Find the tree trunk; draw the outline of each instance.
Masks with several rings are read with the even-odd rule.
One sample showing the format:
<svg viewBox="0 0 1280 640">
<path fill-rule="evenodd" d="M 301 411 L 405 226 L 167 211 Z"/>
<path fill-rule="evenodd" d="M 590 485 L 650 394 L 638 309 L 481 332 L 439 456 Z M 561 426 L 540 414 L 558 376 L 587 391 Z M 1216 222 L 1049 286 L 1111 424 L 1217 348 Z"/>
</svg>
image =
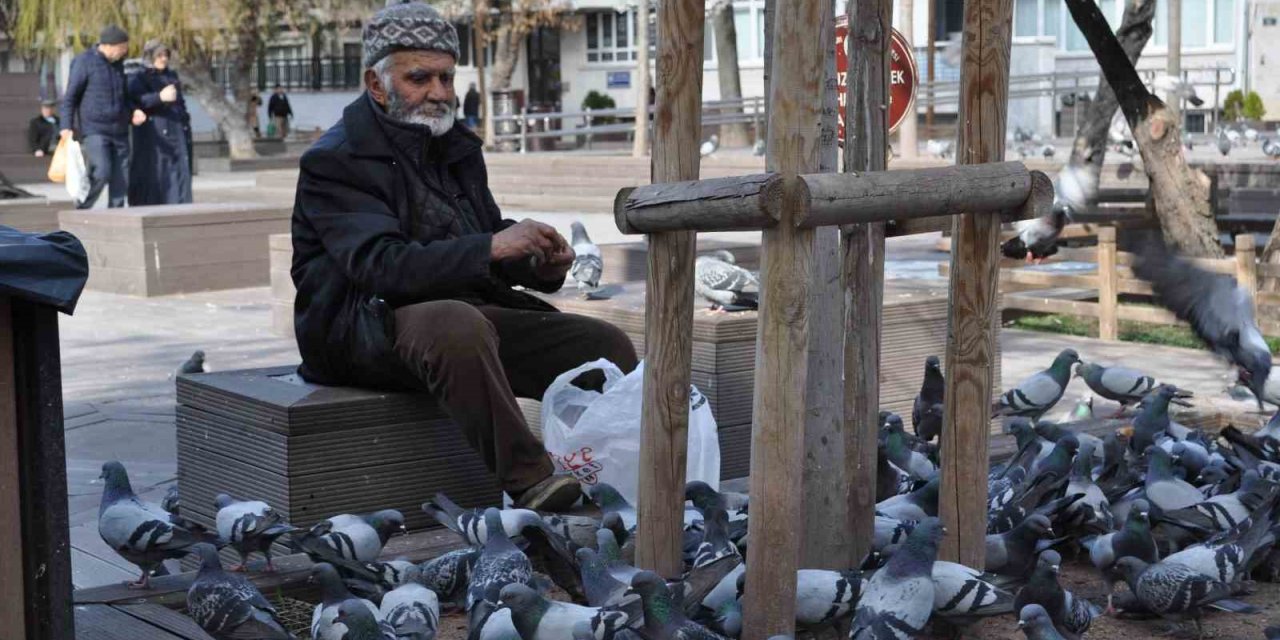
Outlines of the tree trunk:
<svg viewBox="0 0 1280 640">
<path fill-rule="evenodd" d="M 732 0 L 718 0 L 710 9 L 716 48 L 720 97 L 721 101 L 740 100 L 742 95 L 738 53 L 736 41 L 736 26 L 734 20 L 734 10 Z M 719 131 L 720 145 L 727 147 L 745 147 L 751 144 L 745 123 L 720 124 Z M 722 108 L 721 113 L 726 115 L 741 114 L 743 109 L 739 106 Z"/>
<path fill-rule="evenodd" d="M 1264 249 L 1260 260 L 1261 264 L 1280 265 L 1280 218 L 1278 216 L 1268 241 Z M 1268 292 L 1280 292 L 1280 277 L 1272 276 L 1268 277 L 1260 277 L 1258 290 Z"/>
<path fill-rule="evenodd" d="M 233 96 L 229 98 L 221 83 L 214 79 L 212 63 L 204 51 L 187 51 L 182 54 L 180 69 L 182 73 L 184 87 L 189 95 L 196 99 L 227 138 L 231 159 L 247 159 L 257 157 L 253 133 L 246 121 L 245 114 L 249 91 L 247 73 L 243 77 L 244 91 L 235 90 L 236 74 L 232 73 Z M 236 98 L 237 93 L 245 95 L 243 100 Z"/>
<path fill-rule="evenodd" d="M 1104 79 L 1099 85 L 1098 91 L 1077 131 L 1068 164 L 1075 167 L 1086 167 L 1092 176 L 1092 184 L 1099 184 L 1107 147 L 1109 129 L 1115 113 L 1119 106 L 1115 92 Z M 1115 34 L 1130 62 L 1135 65 L 1152 34 L 1152 22 L 1156 6 L 1156 0 L 1128 0 L 1120 27 Z M 1098 193 L 1096 189 L 1089 192 L 1086 199 L 1088 209 L 1093 210 L 1097 206 Z"/>
<path fill-rule="evenodd" d="M 1179 124 L 1165 104 L 1147 90 L 1097 5 L 1091 0 L 1065 0 L 1075 22 L 1088 42 L 1109 84 L 1114 91 L 1141 153 L 1165 241 L 1187 256 L 1219 258 L 1224 256 L 1209 199 L 1210 181 L 1204 173 L 1189 166 L 1183 154 Z"/>
<path fill-rule="evenodd" d="M 498 44 L 492 71 L 492 82 L 491 91 L 504 91 L 510 89 L 512 80 L 520 55 L 520 46 L 524 35 L 524 30 L 519 28 L 512 16 L 509 7 L 500 16 L 497 37 Z"/>
</svg>

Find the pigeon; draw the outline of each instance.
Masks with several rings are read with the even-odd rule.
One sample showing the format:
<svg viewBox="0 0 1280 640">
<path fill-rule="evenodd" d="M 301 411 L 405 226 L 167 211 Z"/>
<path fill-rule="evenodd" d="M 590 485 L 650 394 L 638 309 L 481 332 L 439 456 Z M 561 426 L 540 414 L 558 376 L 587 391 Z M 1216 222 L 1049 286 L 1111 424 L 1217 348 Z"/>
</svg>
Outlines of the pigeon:
<svg viewBox="0 0 1280 640">
<path fill-rule="evenodd" d="M 619 603 L 629 588 L 627 584 L 616 579 L 608 570 L 606 563 L 595 550 L 588 548 L 578 548 L 576 553 L 581 573 L 581 579 L 587 604 L 594 607 L 599 607 Z"/>
<path fill-rule="evenodd" d="M 495 587 L 499 590 L 504 586 L 515 583 L 528 584 L 532 577 L 532 566 L 527 556 L 516 547 L 506 535 L 489 535 L 481 553 L 472 569 L 470 583 L 466 599 L 466 607 L 469 611 L 477 602 L 484 599 L 487 592 Z M 490 531 L 497 531 L 502 528 L 500 511 L 494 507 L 485 510 L 485 523 Z"/>
<path fill-rule="evenodd" d="M 603 260 L 599 247 L 592 243 L 583 224 L 579 221 L 573 221 L 572 226 L 572 247 L 576 255 L 570 269 L 570 274 L 576 282 L 579 293 L 584 297 L 598 290 L 603 269 Z"/>
<path fill-rule="evenodd" d="M 1006 257 L 1013 259 L 1025 259 L 1029 262 L 1035 261 L 1037 264 L 1058 252 L 1057 240 L 1068 220 L 1067 208 L 1063 206 L 1056 206 L 1044 216 L 1028 220 L 1019 221 L 1016 225 L 1016 234 L 1001 244 L 1001 253 Z"/>
<path fill-rule="evenodd" d="M 721 250 L 710 255 L 698 256 L 695 261 L 695 294 L 712 303 L 712 310 L 731 310 L 757 308 L 759 281 L 755 274 L 737 265 L 731 253 Z M 753 287 L 758 291 L 745 291 Z"/>
<path fill-rule="evenodd" d="M 485 523 L 484 510 L 480 509 L 467 510 L 459 506 L 442 493 L 437 493 L 432 500 L 422 504 L 423 511 L 445 527 L 458 534 L 469 546 L 482 546 L 487 538 L 487 529 Z M 525 509 L 501 509 L 500 513 L 503 529 L 506 535 L 513 538 L 522 535 L 523 530 L 531 526 L 540 526 L 542 518 L 536 511 Z"/>
<path fill-rule="evenodd" d="M 939 140 L 931 139 L 926 142 L 926 149 L 928 153 L 938 158 L 944 159 L 948 158 L 953 154 L 954 148 L 953 142 L 949 140 Z"/>
<path fill-rule="evenodd" d="M 1256 523 L 1248 519 L 1226 535 L 1214 538 L 1207 542 L 1193 544 L 1164 558 L 1164 562 L 1186 566 L 1206 576 L 1228 585 L 1234 585 L 1246 578 L 1251 561 L 1258 550 L 1275 542 L 1275 536 L 1270 530 L 1271 518 L 1263 517 Z"/>
<path fill-rule="evenodd" d="M 1042 514 L 1033 514 L 1006 533 L 986 535 L 986 546 L 985 572 L 1016 577 L 1026 576 L 1034 567 L 1033 561 L 1039 541 L 1053 537 L 1054 533 L 1050 519 Z"/>
<path fill-rule="evenodd" d="M 1135 557 L 1149 563 L 1155 563 L 1159 558 L 1158 549 L 1151 531 L 1149 516 L 1149 503 L 1144 499 L 1139 499 L 1134 502 L 1120 531 L 1092 538 L 1086 538 L 1081 541 L 1089 550 L 1091 563 L 1099 570 L 1107 584 L 1108 612 L 1114 611 L 1112 594 L 1115 583 L 1123 577 L 1115 571 L 1117 560 L 1122 557 Z"/>
<path fill-rule="evenodd" d="M 916 521 L 904 521 L 883 515 L 877 514 L 874 521 L 873 540 L 872 550 L 887 557 L 892 555 L 899 545 L 905 542 L 908 536 L 915 526 Z"/>
<path fill-rule="evenodd" d="M 1273 137 L 1267 137 L 1262 140 L 1261 147 L 1262 152 L 1267 156 L 1273 159 L 1280 159 L 1280 141 Z"/>
<path fill-rule="evenodd" d="M 232 571 L 244 570 L 247 556 L 255 551 L 263 553 L 266 559 L 266 570 L 271 571 L 275 570 L 271 560 L 271 547 L 278 538 L 295 530 L 292 526 L 282 521 L 282 517 L 266 503 L 261 501 L 238 501 L 225 494 L 219 494 L 215 499 L 217 514 L 215 520 L 218 537 L 236 550 L 241 559 L 241 563 L 228 569 Z"/>
<path fill-rule="evenodd" d="M 319 522 L 303 533 L 292 536 L 294 545 L 309 556 L 315 562 L 326 562 L 348 560 L 371 562 L 377 559 L 387 541 L 393 533 L 403 532 L 405 528 L 403 515 L 398 510 L 388 509 L 363 516 L 344 514 L 334 516 Z"/>
<path fill-rule="evenodd" d="M 1256 324 L 1250 292 L 1238 286 L 1233 277 L 1206 271 L 1170 251 L 1161 241 L 1148 242 L 1144 250 L 1139 252 L 1133 265 L 1135 275 L 1151 284 L 1157 299 L 1180 319 L 1188 322 L 1195 334 L 1213 350 L 1230 361 L 1242 370 L 1240 374 L 1257 397 L 1259 409 L 1263 410 L 1262 399 L 1271 369 L 1271 356 L 1269 348 Z"/>
<path fill-rule="evenodd" d="M 703 142 L 700 147 L 700 157 L 708 157 L 715 153 L 719 147 L 719 138 L 717 134 L 712 134 L 709 139 Z"/>
<path fill-rule="evenodd" d="M 1250 393 L 1254 394 L 1262 404 L 1267 404 L 1280 407 L 1280 375 L 1274 376 L 1269 376 L 1266 382 L 1261 386 L 1260 393 L 1252 390 L 1249 383 L 1249 374 L 1247 370 L 1240 368 L 1238 372 L 1237 384 L 1245 386 L 1247 388 L 1251 388 Z"/>
<path fill-rule="evenodd" d="M 1229 155 L 1232 149 L 1232 142 L 1228 136 L 1226 130 L 1220 129 L 1217 136 L 1216 141 L 1217 148 L 1221 154 L 1221 155 L 1225 157 Z"/>
<path fill-rule="evenodd" d="M 982 573 L 965 565 L 944 561 L 936 561 L 931 571 L 934 584 L 934 615 L 950 621 L 969 621 L 976 618 L 1009 613 L 1013 611 L 1014 594 L 995 584 L 999 580 L 996 576 Z"/>
<path fill-rule="evenodd" d="M 395 630 L 395 637 L 399 640 L 431 640 L 435 637 L 439 624 L 439 605 L 437 593 L 414 581 L 397 587 L 384 596 L 379 606 L 381 617 Z"/>
<path fill-rule="evenodd" d="M 1152 84 L 1153 92 L 1158 92 L 1188 101 L 1192 106 L 1199 107 L 1205 103 L 1196 93 L 1194 86 L 1185 80 L 1177 78 L 1167 74 L 1162 74 L 1155 77 Z"/>
<path fill-rule="evenodd" d="M 808 569 L 797 570 L 796 611 L 796 622 L 803 627 L 812 628 L 830 624 L 849 615 L 858 602 L 866 581 L 860 571 L 839 571 Z"/>
<path fill-rule="evenodd" d="M 753 147 L 753 155 L 757 157 L 763 156 L 766 154 L 767 148 L 766 143 L 764 139 L 760 139 L 756 141 Z"/>
<path fill-rule="evenodd" d="M 1160 385 L 1157 390 L 1141 400 L 1139 412 L 1135 417 L 1131 428 L 1125 428 L 1120 431 L 1131 435 L 1128 446 L 1129 452 L 1137 456 L 1150 447 L 1168 440 L 1171 422 L 1168 412 L 1168 406 L 1178 391 L 1170 385 Z"/>
<path fill-rule="evenodd" d="M 1152 446 L 1147 449 L 1148 469 L 1145 481 L 1145 495 L 1150 504 L 1159 509 L 1161 514 L 1193 506 L 1203 501 L 1203 495 L 1191 484 L 1173 474 L 1173 460 L 1171 455 L 1161 447 Z"/>
<path fill-rule="evenodd" d="M 399 587 L 411 583 L 421 583 L 420 570 L 417 565 L 405 559 L 395 559 L 388 561 L 360 562 L 336 558 L 333 563 L 350 591 L 357 596 L 371 601 L 380 605 L 385 595 Z"/>
<path fill-rule="evenodd" d="M 681 608 L 675 605 L 672 599 L 672 595 L 666 583 L 655 573 L 648 571 L 640 571 L 631 579 L 631 591 L 640 596 L 643 609 L 643 626 L 640 633 L 645 637 L 658 638 L 665 640 L 722 640 L 723 636 L 715 633 L 688 619 Z"/>
<path fill-rule="evenodd" d="M 1065 349 L 1055 359 L 1050 368 L 1037 373 L 1022 381 L 1014 388 L 1004 393 L 993 408 L 993 415 L 1016 416 L 1025 416 L 1034 421 L 1039 419 L 1059 401 L 1064 393 L 1072 375 L 1072 366 L 1081 360 L 1074 349 Z"/>
<path fill-rule="evenodd" d="M 335 626 L 341 625 L 344 630 L 340 640 L 399 640 L 410 636 L 403 636 L 395 632 L 389 623 L 384 620 L 380 620 L 375 614 L 363 606 L 361 600 L 351 599 L 341 603 L 336 607 Z"/>
<path fill-rule="evenodd" d="M 749 505 L 749 498 L 746 494 L 730 492 L 718 492 L 704 481 L 691 481 L 686 484 L 685 493 L 685 499 L 693 503 L 694 507 L 701 512 L 710 507 L 719 507 L 730 514 L 730 520 L 737 520 L 735 514 L 740 513 L 744 514 Z"/>
<path fill-rule="evenodd" d="M 222 569 L 217 549 L 209 543 L 196 543 L 190 550 L 201 558 L 200 568 L 187 593 L 187 614 L 203 629 L 217 639 L 252 638 L 264 640 L 284 640 L 293 638 L 280 621 L 276 610 L 250 581 L 241 576 L 228 573 Z"/>
<path fill-rule="evenodd" d="M 1069 163 L 1060 170 L 1054 181 L 1054 210 L 1062 209 L 1069 218 L 1076 214 L 1087 212 L 1098 199 L 1099 176 L 1093 172 L 1087 164 L 1079 164 Z"/>
<path fill-rule="evenodd" d="M 173 516 L 181 516 L 181 499 L 177 483 L 170 485 L 160 504 L 161 508 Z"/>
<path fill-rule="evenodd" d="M 310 630 L 312 638 L 316 640 L 343 640 L 346 629 L 345 624 L 337 620 L 339 613 L 339 606 L 346 602 L 360 603 L 377 619 L 381 619 L 381 613 L 375 605 L 367 600 L 359 599 L 352 595 L 344 584 L 339 574 L 332 564 L 322 562 L 314 565 L 311 570 L 311 581 L 320 584 L 321 602 L 314 608 Z"/>
<path fill-rule="evenodd" d="M 625 583 L 629 583 L 635 574 L 640 571 L 636 568 L 628 565 L 622 560 L 621 549 L 613 532 L 607 529 L 602 529 L 597 532 L 597 547 L 600 558 L 604 563 L 609 573 L 616 579 Z"/>
<path fill-rule="evenodd" d="M 895 466 L 909 474 L 913 480 L 925 481 L 934 475 L 938 469 L 926 455 L 914 450 L 909 447 L 901 418 L 895 414 L 888 413 L 883 422 L 882 427 L 885 438 L 885 448 L 888 458 Z"/>
<path fill-rule="evenodd" d="M 939 357 L 931 355 L 926 360 L 924 377 L 920 391 L 914 401 L 912 414 L 913 430 L 917 436 L 927 442 L 932 441 L 940 435 L 943 423 L 945 383 L 941 370 Z"/>
<path fill-rule="evenodd" d="M 1062 559 L 1057 552 L 1050 549 L 1041 553 L 1031 577 L 1027 584 L 1017 593 L 1014 603 L 1015 610 L 1022 611 L 1029 605 L 1036 604 L 1044 607 L 1058 632 L 1068 640 L 1075 640 L 1084 635 L 1094 620 L 1102 614 L 1097 607 L 1062 587 L 1057 581 Z"/>
<path fill-rule="evenodd" d="M 1075 376 L 1083 379 L 1088 387 L 1102 397 L 1120 403 L 1122 409 L 1139 402 L 1147 395 L 1157 388 L 1157 382 L 1153 378 L 1133 369 L 1116 366 L 1107 367 L 1096 363 L 1082 363 L 1076 370 Z M 1179 390 L 1177 396 L 1180 400 L 1190 397 L 1190 393 Z"/>
<path fill-rule="evenodd" d="M 1069 475 L 1073 461 L 1079 449 L 1079 439 L 1073 434 L 1067 434 L 1058 440 L 1048 456 L 1036 462 L 1032 467 L 1031 473 L 1028 477 L 1029 482 L 1035 482 L 1065 478 Z"/>
<path fill-rule="evenodd" d="M 1080 449 L 1072 466 L 1066 491 L 1067 495 L 1082 494 L 1082 498 L 1068 506 L 1065 511 L 1069 525 L 1074 531 L 1098 534 L 1106 534 L 1114 529 L 1114 520 L 1109 501 L 1093 479 L 1091 470 L 1093 454 L 1092 444 L 1086 444 Z"/>
<path fill-rule="evenodd" d="M 585 487 L 584 491 L 589 499 L 607 516 L 612 513 L 617 513 L 622 520 L 624 527 L 628 530 L 633 530 L 637 524 L 637 515 L 635 507 L 628 502 L 617 489 L 605 482 L 597 482 L 596 484 Z"/>
<path fill-rule="evenodd" d="M 98 523 L 99 534 L 107 545 L 141 570 L 139 581 L 128 584 L 132 588 L 147 589 L 152 572 L 163 568 L 163 560 L 184 557 L 191 546 L 203 540 L 200 535 L 174 523 L 172 515 L 162 509 L 159 505 L 141 500 L 133 493 L 125 467 L 119 461 L 109 461 L 103 465 L 101 477 L 105 482 L 100 504 Z"/>
<path fill-rule="evenodd" d="M 704 567 L 723 558 L 740 555 L 738 550 L 729 539 L 728 530 L 728 516 L 724 509 L 713 507 L 706 510 L 705 514 L 703 538 L 695 552 L 692 564 L 693 568 Z"/>
<path fill-rule="evenodd" d="M 938 544 L 945 532 L 945 528 L 937 518 L 927 518 L 919 523 L 909 536 L 907 541 L 882 569 L 876 572 L 864 587 L 856 608 L 849 638 L 853 640 L 907 640 L 923 633 L 924 627 L 935 606 L 935 589 L 932 573 L 937 554 Z"/>
<path fill-rule="evenodd" d="M 463 602 L 469 583 L 471 570 L 479 556 L 479 549 L 467 548 L 452 551 L 419 565 L 418 579 L 422 584 L 436 593 L 440 599 L 457 604 Z"/>
<path fill-rule="evenodd" d="M 1027 640 L 1066 640 L 1055 628 L 1050 617 L 1044 608 L 1037 604 L 1030 604 L 1020 610 L 1018 627 L 1022 629 Z"/>
<path fill-rule="evenodd" d="M 936 517 L 938 508 L 938 497 L 940 485 L 940 477 L 936 475 L 923 486 L 910 493 L 897 496 L 876 504 L 876 514 L 894 518 L 900 521 L 921 521 L 929 517 Z"/>
<path fill-rule="evenodd" d="M 1199 637 L 1204 637 L 1200 622 L 1201 608 L 1229 598 L 1232 592 L 1231 586 L 1199 573 L 1194 569 L 1178 564 L 1160 562 L 1152 564 L 1132 556 L 1119 558 L 1117 565 L 1137 600 L 1147 611 L 1175 621 L 1189 616 L 1195 623 Z"/>
<path fill-rule="evenodd" d="M 623 612 L 584 606 L 571 603 L 549 600 L 539 594 L 525 584 L 513 583 L 503 587 L 500 593 L 499 606 L 510 609 L 513 624 L 524 640 L 559 640 L 572 637 L 576 626 L 581 622 L 586 622 L 593 633 L 593 637 L 610 639 L 615 631 L 627 625 L 629 617 Z"/>
<path fill-rule="evenodd" d="M 876 498 L 878 502 L 890 499 L 895 496 L 909 492 L 916 488 L 918 483 L 913 479 L 912 475 L 904 471 L 892 463 L 889 458 L 887 446 L 884 442 L 878 442 L 877 450 Z"/>
<path fill-rule="evenodd" d="M 182 363 L 177 370 L 177 375 L 205 373 L 205 368 L 204 364 L 205 358 L 205 353 L 201 350 L 196 350 L 191 357 Z"/>
</svg>

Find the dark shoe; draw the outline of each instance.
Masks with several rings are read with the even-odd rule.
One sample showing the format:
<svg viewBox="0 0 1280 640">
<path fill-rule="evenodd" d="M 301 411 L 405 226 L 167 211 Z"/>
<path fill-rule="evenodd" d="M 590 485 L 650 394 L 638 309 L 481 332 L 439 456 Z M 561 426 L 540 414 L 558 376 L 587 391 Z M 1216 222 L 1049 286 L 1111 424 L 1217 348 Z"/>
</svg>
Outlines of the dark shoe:
<svg viewBox="0 0 1280 640">
<path fill-rule="evenodd" d="M 581 496 L 581 486 L 572 476 L 564 475 L 551 475 L 522 492 L 518 497 L 514 497 L 514 507 L 519 508 L 556 512 L 566 511 L 575 505 Z"/>
</svg>

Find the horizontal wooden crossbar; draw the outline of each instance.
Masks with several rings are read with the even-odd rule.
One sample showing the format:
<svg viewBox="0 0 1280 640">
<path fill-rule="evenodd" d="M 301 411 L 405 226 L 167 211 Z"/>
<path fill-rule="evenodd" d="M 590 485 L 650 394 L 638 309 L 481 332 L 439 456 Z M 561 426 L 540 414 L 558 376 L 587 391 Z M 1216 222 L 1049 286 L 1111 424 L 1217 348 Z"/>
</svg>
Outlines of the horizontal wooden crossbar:
<svg viewBox="0 0 1280 640">
<path fill-rule="evenodd" d="M 628 234 L 692 231 L 702 232 L 760 230 L 775 226 L 784 198 L 795 198 L 804 215 L 797 216 L 797 226 L 805 228 L 953 215 L 963 213 L 1003 213 L 1010 219 L 1024 219 L 1046 215 L 1052 206 L 1053 188 L 1047 174 L 1029 170 L 1020 162 L 997 163 L 877 172 L 805 175 L 790 179 L 771 173 L 684 182 L 647 185 L 621 190 L 615 200 L 614 215 L 619 230 Z"/>
</svg>

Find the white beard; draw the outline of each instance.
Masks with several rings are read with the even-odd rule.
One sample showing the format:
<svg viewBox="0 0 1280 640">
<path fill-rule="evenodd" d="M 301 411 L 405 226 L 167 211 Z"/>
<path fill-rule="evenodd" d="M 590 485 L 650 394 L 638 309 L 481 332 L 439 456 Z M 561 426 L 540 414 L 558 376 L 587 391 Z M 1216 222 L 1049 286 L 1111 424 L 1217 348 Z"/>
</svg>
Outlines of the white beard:
<svg viewBox="0 0 1280 640">
<path fill-rule="evenodd" d="M 425 126 L 429 128 L 433 136 L 442 136 L 449 132 L 454 126 L 456 119 L 456 113 L 453 109 L 449 109 L 444 115 L 436 116 L 428 116 L 417 113 L 408 114 L 404 121 L 413 124 Z"/>
</svg>

